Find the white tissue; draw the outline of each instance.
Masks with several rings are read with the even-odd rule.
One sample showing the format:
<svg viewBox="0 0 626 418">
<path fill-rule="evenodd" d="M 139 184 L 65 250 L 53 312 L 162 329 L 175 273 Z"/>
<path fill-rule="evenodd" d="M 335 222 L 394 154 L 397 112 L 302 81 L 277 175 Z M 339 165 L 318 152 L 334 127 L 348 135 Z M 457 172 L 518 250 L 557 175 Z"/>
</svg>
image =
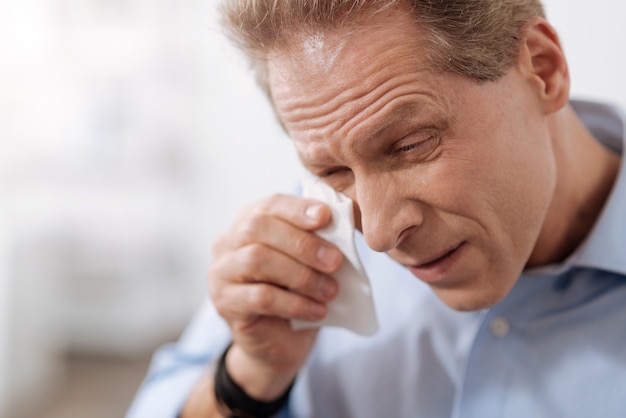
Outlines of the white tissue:
<svg viewBox="0 0 626 418">
<path fill-rule="evenodd" d="M 328 305 L 328 313 L 324 320 L 315 322 L 296 320 L 291 321 L 292 329 L 298 330 L 323 326 L 334 326 L 347 328 L 358 334 L 370 336 L 378 330 L 378 323 L 369 280 L 363 268 L 356 250 L 354 238 L 355 231 L 353 209 L 353 202 L 346 196 L 337 192 L 331 187 L 320 181 L 305 179 L 303 183 L 303 197 L 319 200 L 329 205 L 332 212 L 331 223 L 322 229 L 315 231 L 317 235 L 330 242 L 334 243 L 344 255 L 344 261 L 338 271 L 332 275 L 337 280 L 339 287 L 337 296 Z"/>
</svg>

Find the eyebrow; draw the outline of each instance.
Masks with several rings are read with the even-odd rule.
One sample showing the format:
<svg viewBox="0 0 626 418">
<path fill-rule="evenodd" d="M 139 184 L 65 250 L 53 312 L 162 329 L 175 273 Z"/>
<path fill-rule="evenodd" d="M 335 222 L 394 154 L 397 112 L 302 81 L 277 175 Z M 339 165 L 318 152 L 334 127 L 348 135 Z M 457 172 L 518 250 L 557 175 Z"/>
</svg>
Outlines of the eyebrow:
<svg viewBox="0 0 626 418">
<path fill-rule="evenodd" d="M 410 126 L 409 123 L 399 126 L 398 123 L 408 119 L 409 116 L 413 116 L 419 113 L 429 106 L 422 102 L 404 102 L 393 107 L 385 113 L 383 122 L 373 130 L 362 137 L 356 139 L 352 144 L 352 148 L 359 153 L 363 153 L 367 150 L 368 145 L 386 135 L 391 131 L 397 130 L 399 131 L 407 129 L 406 126 Z M 323 166 L 326 164 L 314 162 L 308 159 L 308 155 L 298 155 L 303 165 L 311 167 Z"/>
<path fill-rule="evenodd" d="M 408 117 L 420 112 L 426 105 L 413 102 L 406 102 L 393 107 L 384 117 L 385 121 L 382 123 L 371 132 L 362 137 L 355 140 L 353 144 L 353 147 L 358 150 L 362 150 L 367 144 L 384 136 L 390 131 L 405 129 L 401 126 L 397 126 L 399 122 L 405 121 Z"/>
<path fill-rule="evenodd" d="M 373 139 L 377 138 L 381 136 L 395 125 L 396 125 L 398 121 L 405 119 L 408 115 L 413 115 L 417 112 L 419 108 L 424 107 L 414 104 L 416 103 L 404 103 L 393 108 L 386 117 L 387 121 L 380 126 L 371 133 L 366 136 L 367 139 Z"/>
</svg>

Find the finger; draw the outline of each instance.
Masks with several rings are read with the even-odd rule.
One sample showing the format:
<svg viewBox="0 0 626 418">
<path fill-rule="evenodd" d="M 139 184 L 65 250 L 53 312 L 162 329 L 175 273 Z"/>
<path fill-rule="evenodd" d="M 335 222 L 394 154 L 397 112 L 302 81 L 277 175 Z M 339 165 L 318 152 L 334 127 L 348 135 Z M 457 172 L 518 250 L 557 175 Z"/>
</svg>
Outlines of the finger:
<svg viewBox="0 0 626 418">
<path fill-rule="evenodd" d="M 228 234 L 222 234 L 217 238 L 213 244 L 211 253 L 213 259 L 217 259 L 220 255 L 226 252 L 230 249 L 229 243 L 230 239 Z"/>
<path fill-rule="evenodd" d="M 331 220 L 331 212 L 329 207 L 323 202 L 316 200 L 287 195 L 282 195 L 278 194 L 271 197 L 264 202 L 264 206 L 262 206 L 269 214 L 285 220 L 290 223 L 303 229 L 312 230 L 325 226 Z"/>
<path fill-rule="evenodd" d="M 218 300 L 213 301 L 216 308 L 221 315 L 228 320 L 247 320 L 265 316 L 282 318 L 287 320 L 296 319 L 311 321 L 317 321 L 323 319 L 327 312 L 327 305 L 317 302 L 307 297 L 270 284 L 259 283 L 257 284 L 239 284 L 226 287 Z"/>
<path fill-rule="evenodd" d="M 320 302 L 326 302 L 335 297 L 338 289 L 336 281 L 332 278 L 270 247 L 259 244 L 251 244 L 233 253 L 231 257 L 224 257 L 224 267 L 229 271 L 225 274 L 234 278 L 241 278 L 242 281 L 260 283 L 271 283 L 297 292 Z"/>
<path fill-rule="evenodd" d="M 320 201 L 288 195 L 276 194 L 250 207 L 243 212 L 237 219 L 239 221 L 253 218 L 257 216 L 268 216 L 280 218 L 293 225 L 306 230 L 314 230 L 324 226 L 331 220 L 331 212 L 327 205 Z"/>
<path fill-rule="evenodd" d="M 335 245 L 323 239 L 312 232 L 300 228 L 282 219 L 269 215 L 267 216 L 257 216 L 249 221 L 234 239 L 237 243 L 235 248 L 258 244 L 262 244 L 275 249 L 307 266 L 311 267 L 325 273 L 332 273 L 340 267 L 344 256 Z"/>
</svg>

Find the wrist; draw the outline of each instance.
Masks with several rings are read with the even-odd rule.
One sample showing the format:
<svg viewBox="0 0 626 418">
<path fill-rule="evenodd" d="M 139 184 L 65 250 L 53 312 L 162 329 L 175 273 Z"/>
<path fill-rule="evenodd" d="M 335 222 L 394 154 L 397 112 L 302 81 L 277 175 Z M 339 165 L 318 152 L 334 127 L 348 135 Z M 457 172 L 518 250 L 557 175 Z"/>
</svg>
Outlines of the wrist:
<svg viewBox="0 0 626 418">
<path fill-rule="evenodd" d="M 225 361 L 225 366 L 228 373 L 235 383 L 241 387 L 249 396 L 260 401 L 270 401 L 276 399 L 282 395 L 293 382 L 297 374 L 298 370 L 277 370 L 269 366 L 262 364 L 251 358 L 237 345 L 234 344 L 227 350 Z"/>
<path fill-rule="evenodd" d="M 227 418 L 268 418 L 274 416 L 286 405 L 294 380 L 293 378 L 285 389 L 280 394 L 280 395 L 269 400 L 252 397 L 244 388 L 234 381 L 226 366 L 226 360 L 230 351 L 232 346 L 229 346 L 221 357 L 217 366 L 214 378 L 214 393 L 216 402 L 216 406 L 221 415 Z"/>
</svg>

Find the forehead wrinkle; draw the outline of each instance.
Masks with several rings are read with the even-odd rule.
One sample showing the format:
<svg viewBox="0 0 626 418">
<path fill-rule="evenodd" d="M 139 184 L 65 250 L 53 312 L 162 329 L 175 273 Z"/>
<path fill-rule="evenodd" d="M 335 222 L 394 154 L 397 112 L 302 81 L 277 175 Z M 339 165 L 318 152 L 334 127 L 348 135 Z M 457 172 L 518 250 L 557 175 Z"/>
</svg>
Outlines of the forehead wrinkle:
<svg viewBox="0 0 626 418">
<path fill-rule="evenodd" d="M 398 104 L 397 101 L 392 101 L 388 105 L 383 107 L 380 111 L 387 113 L 382 116 L 383 121 L 370 132 L 362 136 L 358 136 L 351 140 L 347 136 L 340 135 L 339 141 L 333 141 L 331 136 L 321 134 L 318 132 L 303 136 L 305 139 L 295 139 L 296 144 L 300 144 L 298 148 L 301 161 L 306 165 L 313 167 L 336 164 L 342 161 L 345 155 L 344 150 L 350 150 L 356 154 L 363 154 L 368 142 L 377 139 L 387 133 L 388 130 L 395 129 L 394 125 L 415 115 L 423 111 L 429 105 L 422 100 L 414 100 L 410 101 L 404 101 Z"/>
<path fill-rule="evenodd" d="M 422 76 L 423 73 L 430 73 L 429 68 L 421 66 L 411 57 L 405 53 L 395 55 L 400 57 L 400 62 L 396 64 L 395 74 L 391 78 L 386 70 L 389 64 L 384 60 L 369 66 L 368 71 L 364 71 L 359 78 L 364 81 L 356 86 L 351 90 L 355 90 L 349 100 L 341 105 L 346 106 L 353 104 L 357 111 L 352 113 L 342 128 L 346 136 L 368 118 L 391 105 L 403 96 L 417 94 L 427 97 L 434 96 L 436 90 L 427 76 Z M 419 90 L 415 90 L 411 85 L 420 85 Z M 365 104 L 359 105 L 359 100 Z"/>
<path fill-rule="evenodd" d="M 318 129 L 324 127 L 335 127 L 344 120 L 336 115 L 342 106 L 342 97 L 336 96 L 328 101 L 324 101 L 322 97 L 310 97 L 305 100 L 305 95 L 295 95 L 286 104 L 278 109 L 287 125 L 295 129 L 302 130 Z"/>
<path fill-rule="evenodd" d="M 358 95 L 347 91 L 342 95 L 354 95 L 348 100 L 340 100 L 337 105 L 337 96 L 326 106 L 332 109 L 322 112 L 306 112 L 302 106 L 293 104 L 289 106 L 294 113 L 298 114 L 300 118 L 288 117 L 288 128 L 294 129 L 299 135 L 299 142 L 303 144 L 307 142 L 318 142 L 325 139 L 336 158 L 332 158 L 333 162 L 340 161 L 344 151 L 352 150 L 355 154 L 361 154 L 366 150 L 366 146 L 369 141 L 379 138 L 401 120 L 422 113 L 433 105 L 437 107 L 434 93 L 422 88 L 416 91 L 410 89 L 408 93 L 402 92 L 397 92 L 395 87 L 404 85 L 406 76 L 396 78 L 384 83 L 372 92 L 362 92 Z M 347 107 L 366 96 L 376 94 L 374 103 L 360 109 L 357 115 L 347 114 L 338 116 L 335 112 L 343 107 Z M 378 125 L 374 125 L 369 132 L 365 132 L 361 135 L 359 131 L 371 127 L 361 125 L 376 116 Z M 317 160 L 322 152 L 321 148 L 314 153 Z M 331 139 L 338 139 L 333 145 Z M 386 99 L 389 94 L 392 98 Z M 407 76 L 412 79 L 414 75 Z M 370 103 L 369 99 L 364 103 Z M 317 113 L 323 114 L 317 117 Z"/>
<path fill-rule="evenodd" d="M 422 113 L 424 108 L 429 107 L 425 99 L 431 99 L 433 95 L 422 89 L 418 91 L 411 90 L 406 92 L 397 92 L 394 85 L 380 93 L 380 97 L 376 98 L 372 105 L 365 107 L 347 123 L 341 128 L 342 136 L 349 138 L 354 137 L 353 146 L 356 149 L 362 149 L 368 142 L 379 138 L 395 125 L 399 120 Z M 374 126 L 362 125 L 375 118 L 377 119 Z M 405 84 L 401 81 L 396 83 L 401 87 Z M 367 129 L 369 130 L 361 134 L 362 129 Z"/>
<path fill-rule="evenodd" d="M 341 151 L 335 146 L 333 146 L 332 141 L 325 137 L 317 137 L 316 139 L 300 140 L 294 140 L 298 156 L 303 165 L 308 168 L 324 167 L 324 166 L 337 164 L 341 159 Z"/>
<path fill-rule="evenodd" d="M 357 134 L 361 132 L 368 138 L 366 129 L 372 127 L 375 122 L 391 125 L 391 121 L 384 121 L 377 115 L 380 111 L 383 116 L 387 108 L 410 95 L 436 96 L 438 86 L 427 77 L 423 77 L 418 73 L 432 70 L 423 53 L 420 34 L 411 24 L 411 44 L 404 42 L 407 36 L 396 33 L 396 25 L 390 25 L 389 21 L 373 20 L 377 23 L 374 32 L 379 32 L 379 38 L 386 39 L 389 34 L 389 41 L 373 55 L 363 53 L 370 51 L 369 45 L 353 33 L 347 35 L 338 31 L 330 31 L 323 37 L 301 37 L 299 42 L 291 43 L 292 50 L 270 55 L 268 77 L 273 85 L 274 103 L 280 105 L 279 114 L 291 136 L 305 144 L 310 141 L 318 142 L 325 138 L 328 145 L 325 149 L 351 153 L 351 141 L 358 139 Z M 385 129 L 379 125 L 375 128 L 380 136 Z M 308 41 L 307 48 L 301 48 L 303 39 Z M 389 67 L 389 57 L 393 57 L 395 62 Z M 335 71 L 345 77 L 334 77 Z M 376 114 L 376 121 L 367 122 Z M 420 86 L 419 90 L 411 86 Z M 321 154 L 315 150 L 314 155 Z M 332 56 L 332 60 L 324 59 Z"/>
<path fill-rule="evenodd" d="M 348 48 L 346 38 L 330 41 L 329 37 L 313 34 L 291 45 L 306 44 L 306 48 L 272 54 L 270 73 L 278 76 L 277 83 L 283 86 L 281 112 L 289 115 L 292 123 L 308 119 L 310 122 L 326 115 L 333 115 L 342 108 L 369 96 L 380 96 L 385 93 L 384 89 L 392 89 L 395 83 L 401 84 L 402 80 L 385 80 L 385 70 L 390 66 L 387 59 L 376 59 L 362 66 L 360 47 Z M 403 50 L 403 46 L 394 45 L 386 51 L 396 56 L 401 62 L 396 64 L 398 73 L 408 73 L 421 71 L 416 67 L 415 57 Z M 333 75 L 337 72 L 351 72 L 364 82 L 351 86 L 335 82 Z M 348 122 L 349 118 L 344 118 L 342 122 Z M 322 65 L 316 60 L 324 61 Z M 288 87 L 295 84 L 295 88 Z M 328 59 L 331 55 L 333 60 Z M 303 85 L 306 90 L 302 90 Z M 381 93 L 377 94 L 382 89 Z"/>
<path fill-rule="evenodd" d="M 399 122 L 421 112 L 425 105 L 421 102 L 411 101 L 413 102 L 406 102 L 396 105 L 390 102 L 391 109 L 384 117 L 384 122 L 377 127 L 370 133 L 365 136 L 363 140 L 373 140 L 383 136 Z M 384 111 L 385 107 L 381 110 Z"/>
</svg>

